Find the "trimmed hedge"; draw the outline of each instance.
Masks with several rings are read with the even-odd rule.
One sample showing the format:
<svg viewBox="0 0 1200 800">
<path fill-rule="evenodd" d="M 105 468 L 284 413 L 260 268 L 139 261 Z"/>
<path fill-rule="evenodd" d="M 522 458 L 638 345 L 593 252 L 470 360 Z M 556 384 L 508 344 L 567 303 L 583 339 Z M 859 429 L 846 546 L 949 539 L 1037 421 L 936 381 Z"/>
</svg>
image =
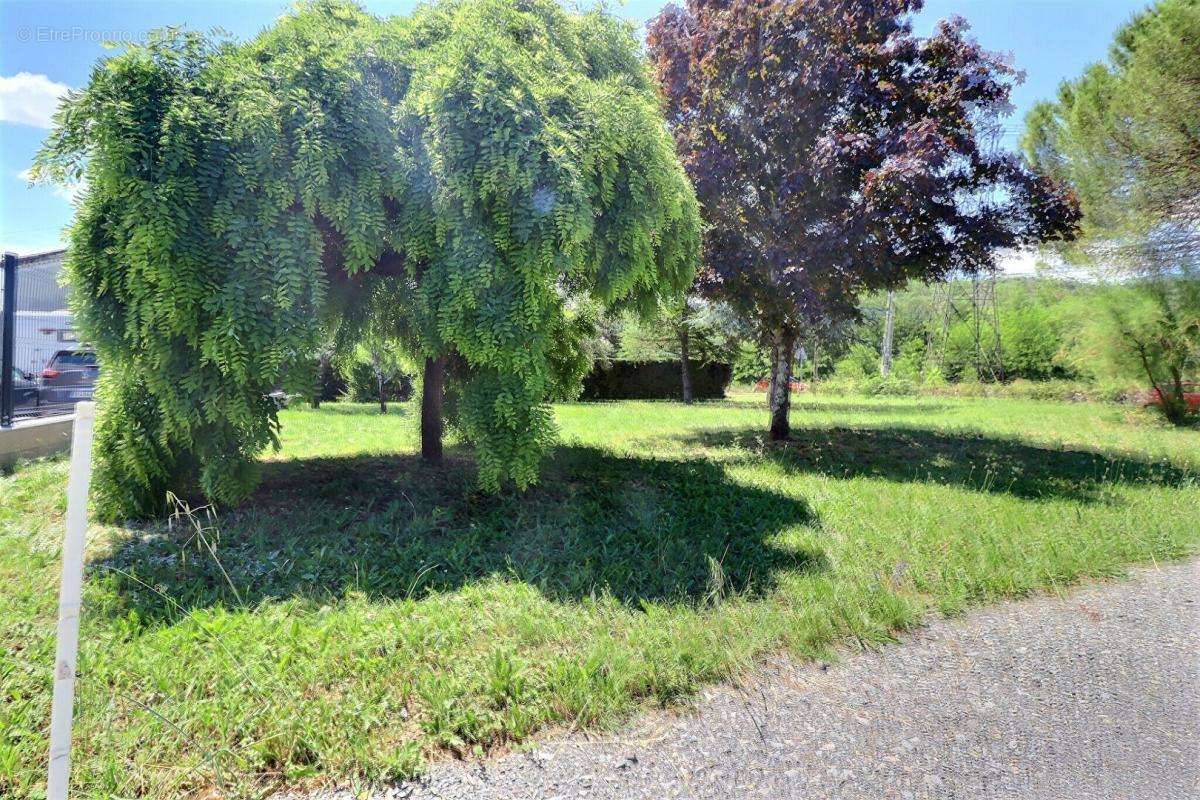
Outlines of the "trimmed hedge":
<svg viewBox="0 0 1200 800">
<path fill-rule="evenodd" d="M 681 362 L 677 360 L 667 361 L 625 361 L 615 360 L 610 362 L 597 362 L 584 380 L 580 400 L 655 399 L 681 400 L 682 392 Z M 732 366 L 727 363 L 705 363 L 691 361 L 691 375 L 694 400 L 723 398 L 732 376 Z"/>
</svg>

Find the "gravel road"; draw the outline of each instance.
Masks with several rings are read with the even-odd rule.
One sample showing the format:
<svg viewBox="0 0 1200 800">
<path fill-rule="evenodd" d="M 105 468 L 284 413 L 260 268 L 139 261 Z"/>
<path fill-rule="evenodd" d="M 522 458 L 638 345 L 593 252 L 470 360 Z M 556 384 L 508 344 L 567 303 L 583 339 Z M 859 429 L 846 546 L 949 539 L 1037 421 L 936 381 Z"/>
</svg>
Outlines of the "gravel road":
<svg viewBox="0 0 1200 800">
<path fill-rule="evenodd" d="M 436 766 L 422 781 L 391 788 L 379 798 L 890 798 L 970 798 L 1072 800 L 1143 800 L 1200 798 L 1200 560 L 1137 572 L 1130 581 L 1082 588 L 1064 598 L 1042 597 L 981 610 L 955 621 L 937 621 L 879 653 L 855 654 L 831 666 L 774 660 L 737 685 L 707 690 L 689 710 L 651 714 L 618 733 L 604 736 L 568 735 L 551 739 L 530 750 L 481 763 L 459 762 Z"/>
</svg>

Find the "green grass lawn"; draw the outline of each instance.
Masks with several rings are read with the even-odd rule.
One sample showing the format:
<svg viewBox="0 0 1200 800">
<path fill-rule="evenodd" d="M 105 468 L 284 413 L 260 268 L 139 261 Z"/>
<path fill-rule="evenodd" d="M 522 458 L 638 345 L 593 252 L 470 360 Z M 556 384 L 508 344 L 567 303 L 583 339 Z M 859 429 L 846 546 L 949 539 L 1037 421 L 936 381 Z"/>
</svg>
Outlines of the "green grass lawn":
<svg viewBox="0 0 1200 800">
<path fill-rule="evenodd" d="M 1084 576 L 1119 576 L 1128 565 L 1195 554 L 1200 543 L 1200 433 L 1162 428 L 1147 414 L 1115 406 L 996 400 L 803 398 L 793 410 L 794 442 L 766 446 L 761 394 L 689 407 L 668 403 L 565 404 L 556 408 L 563 441 L 546 464 L 542 484 L 524 495 L 486 496 L 473 491 L 470 453 L 452 448 L 444 469 L 426 468 L 416 457 L 416 423 L 410 408 L 381 416 L 368 406 L 331 405 L 283 412 L 283 450 L 267 461 L 263 486 L 249 502 L 193 524 L 93 528 L 82 638 L 74 776 L 79 798 L 241 795 L 308 781 L 371 782 L 410 775 L 431 758 L 514 744 L 547 725 L 609 725 L 643 704 L 666 703 L 745 668 L 754 657 L 781 649 L 809 658 L 838 645 L 875 646 L 930 614 L 1064 586 Z M 38 797 L 45 755 L 66 464 L 57 460 L 29 465 L 0 480 L 0 796 Z"/>
</svg>

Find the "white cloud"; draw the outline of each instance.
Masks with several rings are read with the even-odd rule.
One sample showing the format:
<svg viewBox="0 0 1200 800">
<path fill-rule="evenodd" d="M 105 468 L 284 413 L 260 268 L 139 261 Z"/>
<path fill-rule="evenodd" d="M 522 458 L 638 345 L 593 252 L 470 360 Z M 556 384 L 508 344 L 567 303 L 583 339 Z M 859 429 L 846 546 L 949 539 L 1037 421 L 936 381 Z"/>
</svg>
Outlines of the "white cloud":
<svg viewBox="0 0 1200 800">
<path fill-rule="evenodd" d="M 1002 274 L 1008 276 L 1028 276 L 1037 274 L 1038 262 L 1038 252 L 1034 250 L 1011 250 L 1001 254 L 997 261 L 997 266 Z"/>
<path fill-rule="evenodd" d="M 1039 249 L 1030 248 L 1021 250 L 1010 250 L 1000 253 L 997 259 L 997 268 L 1003 277 L 1038 277 L 1069 280 L 1095 280 L 1098 276 L 1095 269 L 1073 265 L 1050 249 Z"/>
<path fill-rule="evenodd" d="M 9 122 L 49 129 L 52 125 L 52 117 L 58 105 L 59 99 L 71 89 L 65 84 L 53 81 L 45 75 L 19 71 L 15 76 L 8 77 L 0 76 L 0 122 Z"/>
</svg>

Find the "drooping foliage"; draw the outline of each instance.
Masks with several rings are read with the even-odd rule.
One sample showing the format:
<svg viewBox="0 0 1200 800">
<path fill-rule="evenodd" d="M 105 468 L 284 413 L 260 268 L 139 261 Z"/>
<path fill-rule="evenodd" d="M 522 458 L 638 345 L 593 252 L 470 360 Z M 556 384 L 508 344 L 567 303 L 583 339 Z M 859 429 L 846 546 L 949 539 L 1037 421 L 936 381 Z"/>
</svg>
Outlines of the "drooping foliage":
<svg viewBox="0 0 1200 800">
<path fill-rule="evenodd" d="M 339 1 L 304 4 L 248 44 L 215 42 L 199 34 L 168 29 L 96 66 L 86 87 L 66 100 L 36 166 L 45 179 L 86 178 L 88 189 L 71 232 L 67 268 L 79 321 L 102 355 L 98 488 L 106 514 L 145 514 L 160 506 L 164 491 L 195 481 L 208 497 L 227 502 L 242 498 L 256 482 L 256 456 L 276 439 L 277 420 L 267 393 L 281 381 L 311 385 L 312 353 L 337 327 L 378 333 L 382 319 L 414 355 L 446 359 L 455 388 L 461 430 L 476 446 L 481 486 L 530 485 L 553 432 L 546 397 L 583 376 L 575 298 L 590 297 L 608 305 L 654 305 L 690 284 L 698 258 L 699 223 L 694 195 L 678 162 L 632 28 L 601 12 L 570 14 L 552 0 L 451 0 L 423 7 L 410 17 L 381 20 Z"/>
<path fill-rule="evenodd" d="M 689 0 L 686 8 L 670 5 L 650 25 L 648 39 L 679 149 L 708 222 L 705 253 L 709 291 L 739 309 L 775 347 L 772 435 L 787 436 L 787 380 L 798 331 L 807 319 L 853 316 L 861 292 L 990 268 L 997 250 L 1070 234 L 1077 219 L 1073 200 L 1059 185 L 1031 171 L 1017 156 L 985 147 L 989 126 L 1008 110 L 1017 70 L 970 39 L 961 18 L 941 23 L 930 38 L 913 35 L 909 16 L 921 7 L 919 0 L 862 3 L 845 0 Z"/>
</svg>

